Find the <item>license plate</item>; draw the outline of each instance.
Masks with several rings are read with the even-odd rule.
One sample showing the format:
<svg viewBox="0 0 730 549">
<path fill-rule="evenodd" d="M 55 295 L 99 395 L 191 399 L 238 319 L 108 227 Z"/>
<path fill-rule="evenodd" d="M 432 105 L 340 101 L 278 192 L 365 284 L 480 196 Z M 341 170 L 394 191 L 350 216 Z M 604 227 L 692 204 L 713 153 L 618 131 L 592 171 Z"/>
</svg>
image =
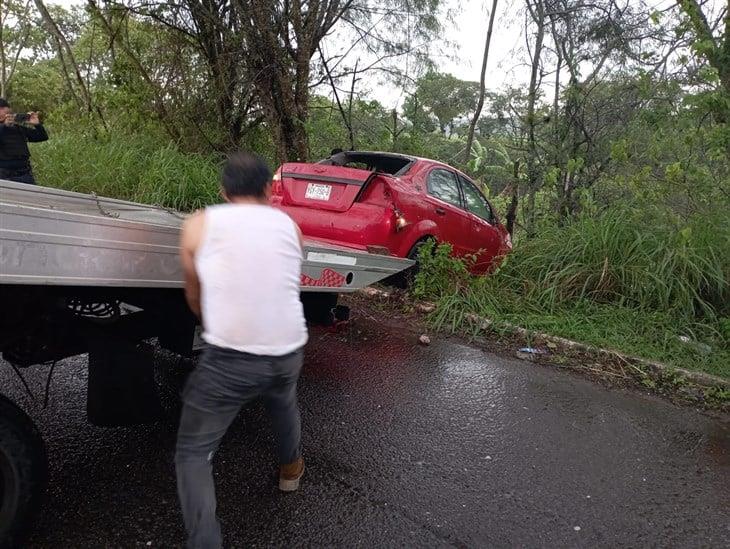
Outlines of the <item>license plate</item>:
<svg viewBox="0 0 730 549">
<path fill-rule="evenodd" d="M 316 184 L 310 183 L 307 187 L 305 194 L 305 198 L 315 200 L 328 201 L 330 197 L 332 186 L 323 184 Z"/>
</svg>

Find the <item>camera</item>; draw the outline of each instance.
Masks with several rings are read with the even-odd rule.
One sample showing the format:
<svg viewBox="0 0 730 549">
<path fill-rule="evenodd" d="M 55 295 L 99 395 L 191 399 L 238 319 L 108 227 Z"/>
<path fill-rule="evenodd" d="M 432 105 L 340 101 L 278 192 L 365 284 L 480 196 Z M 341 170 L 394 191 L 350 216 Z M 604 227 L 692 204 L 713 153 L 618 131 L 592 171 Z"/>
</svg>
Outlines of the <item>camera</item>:
<svg viewBox="0 0 730 549">
<path fill-rule="evenodd" d="M 30 119 L 30 114 L 28 113 L 17 113 L 15 114 L 14 115 L 14 120 L 15 124 L 20 124 L 27 123 Z"/>
</svg>

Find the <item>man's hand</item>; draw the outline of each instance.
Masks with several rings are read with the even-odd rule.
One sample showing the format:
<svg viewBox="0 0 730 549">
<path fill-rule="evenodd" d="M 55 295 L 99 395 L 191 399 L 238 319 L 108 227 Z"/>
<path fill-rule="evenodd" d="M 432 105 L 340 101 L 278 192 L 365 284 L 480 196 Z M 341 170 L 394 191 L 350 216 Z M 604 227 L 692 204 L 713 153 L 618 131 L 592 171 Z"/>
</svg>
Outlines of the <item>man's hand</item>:
<svg viewBox="0 0 730 549">
<path fill-rule="evenodd" d="M 30 115 L 29 119 L 29 123 L 33 125 L 37 125 L 40 124 L 39 113 L 37 112 L 36 112 L 27 113 Z"/>
<path fill-rule="evenodd" d="M 10 113 L 8 113 L 0 115 L 0 122 L 7 126 L 11 126 L 15 125 L 15 121 L 14 114 Z"/>
</svg>

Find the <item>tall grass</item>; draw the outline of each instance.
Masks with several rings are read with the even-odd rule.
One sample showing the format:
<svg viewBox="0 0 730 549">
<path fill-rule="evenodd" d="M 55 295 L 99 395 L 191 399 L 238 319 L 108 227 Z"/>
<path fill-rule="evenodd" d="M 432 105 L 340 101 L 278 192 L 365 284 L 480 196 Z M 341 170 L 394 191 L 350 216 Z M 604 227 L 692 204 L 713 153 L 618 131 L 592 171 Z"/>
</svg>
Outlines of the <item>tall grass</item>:
<svg viewBox="0 0 730 549">
<path fill-rule="evenodd" d="M 34 170 L 39 184 L 52 186 L 85 193 L 94 192 L 99 195 L 160 205 L 181 210 L 192 210 L 214 202 L 218 200 L 219 165 L 216 159 L 182 152 L 174 144 L 161 142 L 150 136 L 117 134 L 100 139 L 96 139 L 76 133 L 59 133 L 51 136 L 50 141 L 32 146 Z"/>
<path fill-rule="evenodd" d="M 467 323 L 467 313 L 474 313 L 514 324 L 632 353 L 686 367 L 692 367 L 730 377 L 730 287 L 730 232 L 725 217 L 698 220 L 679 228 L 635 217 L 631 212 L 617 209 L 595 217 L 579 219 L 563 227 L 548 228 L 533 239 L 519 243 L 496 272 L 488 277 L 473 278 L 466 286 L 457 275 L 462 268 L 436 254 L 425 257 L 415 283 L 416 290 L 428 289 L 439 305 L 434 318 L 440 326 L 455 329 Z M 713 351 L 706 353 L 707 347 L 683 343 L 680 335 L 705 344 Z M 443 281 L 434 287 L 433 280 Z"/>
<path fill-rule="evenodd" d="M 564 227 L 551 227 L 536 238 L 522 243 L 509 257 L 494 281 L 523 295 L 548 310 L 573 302 L 586 300 L 602 304 L 610 303 L 628 307 L 663 311 L 686 317 L 714 317 L 727 314 L 730 303 L 730 230 L 726 219 L 703 219 L 678 229 L 670 226 L 637 220 L 632 214 L 617 209 L 596 217 L 581 218 Z"/>
</svg>

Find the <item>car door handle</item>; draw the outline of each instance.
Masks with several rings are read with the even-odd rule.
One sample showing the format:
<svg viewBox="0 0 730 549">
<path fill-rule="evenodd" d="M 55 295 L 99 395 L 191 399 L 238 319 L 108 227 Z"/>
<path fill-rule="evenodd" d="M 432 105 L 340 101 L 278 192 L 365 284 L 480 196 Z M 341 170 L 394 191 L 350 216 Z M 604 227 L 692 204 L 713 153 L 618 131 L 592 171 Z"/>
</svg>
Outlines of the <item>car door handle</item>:
<svg viewBox="0 0 730 549">
<path fill-rule="evenodd" d="M 436 207 L 435 209 L 435 213 L 442 216 L 446 214 L 446 210 L 440 207 Z"/>
</svg>

